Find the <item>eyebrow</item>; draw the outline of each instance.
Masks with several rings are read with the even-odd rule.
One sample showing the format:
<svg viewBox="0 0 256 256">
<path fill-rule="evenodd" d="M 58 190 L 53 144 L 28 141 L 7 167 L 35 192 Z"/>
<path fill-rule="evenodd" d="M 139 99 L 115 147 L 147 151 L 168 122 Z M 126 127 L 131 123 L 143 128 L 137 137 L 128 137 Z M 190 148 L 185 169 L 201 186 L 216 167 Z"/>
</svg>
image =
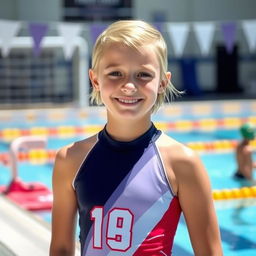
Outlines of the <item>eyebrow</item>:
<svg viewBox="0 0 256 256">
<path fill-rule="evenodd" d="M 117 63 L 111 63 L 107 65 L 104 69 L 115 68 L 120 66 L 123 64 Z M 149 71 L 154 72 L 154 67 L 151 65 L 141 65 L 142 68 L 144 68 Z"/>
<path fill-rule="evenodd" d="M 107 65 L 104 69 L 114 68 L 119 66 L 122 64 L 116 63 L 111 63 Z"/>
</svg>

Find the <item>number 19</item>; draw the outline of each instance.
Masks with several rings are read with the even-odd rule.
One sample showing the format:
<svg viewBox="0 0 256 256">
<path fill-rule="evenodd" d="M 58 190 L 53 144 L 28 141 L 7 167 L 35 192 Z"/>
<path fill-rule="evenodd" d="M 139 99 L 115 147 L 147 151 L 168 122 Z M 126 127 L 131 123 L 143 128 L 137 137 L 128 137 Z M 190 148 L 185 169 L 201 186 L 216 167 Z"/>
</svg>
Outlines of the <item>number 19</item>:
<svg viewBox="0 0 256 256">
<path fill-rule="evenodd" d="M 111 250 L 123 251 L 127 251 L 131 247 L 132 239 L 132 233 L 133 221 L 134 217 L 129 209 L 121 208 L 114 208 L 109 211 L 107 219 L 106 238 L 106 243 Z M 96 207 L 91 210 L 91 218 L 94 222 L 93 231 L 93 247 L 97 249 L 102 249 L 103 221 L 103 207 Z"/>
</svg>

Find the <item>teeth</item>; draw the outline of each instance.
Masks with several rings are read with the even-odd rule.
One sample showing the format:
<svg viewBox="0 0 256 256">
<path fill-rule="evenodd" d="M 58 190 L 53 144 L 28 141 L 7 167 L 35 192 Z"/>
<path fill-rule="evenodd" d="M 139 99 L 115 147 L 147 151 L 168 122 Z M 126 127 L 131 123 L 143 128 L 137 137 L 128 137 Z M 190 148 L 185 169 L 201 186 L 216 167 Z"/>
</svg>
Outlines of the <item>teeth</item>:
<svg viewBox="0 0 256 256">
<path fill-rule="evenodd" d="M 123 99 L 118 99 L 119 101 L 125 103 L 130 104 L 138 102 L 138 100 L 136 99 L 131 100 Z"/>
</svg>

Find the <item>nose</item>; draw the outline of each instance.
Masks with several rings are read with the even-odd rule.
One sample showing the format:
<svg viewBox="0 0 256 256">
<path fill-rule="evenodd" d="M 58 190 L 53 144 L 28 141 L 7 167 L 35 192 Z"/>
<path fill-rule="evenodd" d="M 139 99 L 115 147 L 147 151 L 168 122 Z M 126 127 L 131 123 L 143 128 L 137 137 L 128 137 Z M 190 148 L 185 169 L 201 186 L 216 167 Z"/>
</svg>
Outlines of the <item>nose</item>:
<svg viewBox="0 0 256 256">
<path fill-rule="evenodd" d="M 131 95 L 137 92 L 137 90 L 136 86 L 132 83 L 127 83 L 123 85 L 121 89 L 122 92 L 128 95 Z"/>
</svg>

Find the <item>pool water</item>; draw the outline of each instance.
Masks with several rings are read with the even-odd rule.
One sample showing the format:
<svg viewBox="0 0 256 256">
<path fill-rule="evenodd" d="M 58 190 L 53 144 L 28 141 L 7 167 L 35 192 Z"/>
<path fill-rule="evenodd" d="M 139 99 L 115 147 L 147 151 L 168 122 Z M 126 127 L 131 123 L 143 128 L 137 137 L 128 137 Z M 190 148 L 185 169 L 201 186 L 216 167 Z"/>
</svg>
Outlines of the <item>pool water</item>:
<svg viewBox="0 0 256 256">
<path fill-rule="evenodd" d="M 256 255 L 256 205 L 254 202 L 238 205 L 228 201 L 220 205 L 216 203 L 216 209 L 221 233 L 223 250 L 225 256 L 251 256 Z M 213 189 L 234 188 L 238 188 L 242 186 L 250 186 L 250 183 L 243 183 L 231 177 L 236 169 L 234 152 L 222 152 L 220 153 L 202 153 L 200 156 L 207 170 L 211 183 Z M 202 131 L 180 132 L 167 132 L 170 136 L 183 143 L 199 141 L 228 140 L 236 140 L 241 138 L 237 130 L 216 130 L 208 132 Z M 25 181 L 41 181 L 51 189 L 51 180 L 53 163 L 49 163 L 42 165 L 35 165 L 25 162 L 19 163 L 19 176 Z M 178 227 L 174 245 L 174 255 L 189 256 L 193 255 L 188 233 L 183 215 Z M 81 139 L 84 137 L 78 136 L 70 138 L 49 138 L 47 146 L 48 149 L 57 149 L 65 145 Z M 0 164 L 0 185 L 9 183 L 10 178 L 10 173 L 8 167 L 4 166 Z M 9 143 L 0 140 L 0 152 L 8 151 Z M 51 219 L 50 212 L 40 212 L 39 215 L 50 223 Z M 256 162 L 256 153 L 254 153 L 253 157 Z M 242 202 L 246 202 L 245 198 Z"/>
<path fill-rule="evenodd" d="M 221 209 L 217 209 L 217 215 L 219 223 L 222 241 L 222 245 L 225 256 L 251 256 L 255 255 L 256 249 L 256 241 L 255 237 L 256 227 L 256 220 L 255 216 L 256 210 L 256 206 L 248 206 L 246 207 L 237 208 Z M 185 222 L 182 215 L 177 231 L 175 239 L 174 251 L 174 255 L 191 256 L 193 255 L 188 233 Z"/>
</svg>

